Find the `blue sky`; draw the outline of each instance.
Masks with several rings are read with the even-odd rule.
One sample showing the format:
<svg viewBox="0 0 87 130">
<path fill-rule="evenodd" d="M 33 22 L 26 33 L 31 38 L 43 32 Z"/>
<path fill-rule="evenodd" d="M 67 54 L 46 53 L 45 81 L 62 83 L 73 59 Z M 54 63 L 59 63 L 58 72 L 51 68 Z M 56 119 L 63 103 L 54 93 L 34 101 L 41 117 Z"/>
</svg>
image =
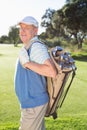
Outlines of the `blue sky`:
<svg viewBox="0 0 87 130">
<path fill-rule="evenodd" d="M 9 29 L 10 27 L 15 25 L 16 24 L 24 17 L 29 15 L 33 16 L 37 19 L 39 23 L 41 22 L 41 18 L 45 13 L 46 9 L 50 8 L 53 9 L 57 10 L 61 8 L 63 8 L 61 7 L 65 4 L 65 0 L 0 0 L 0 36 L 5 35 L 7 35 L 9 31 Z M 39 33 L 43 30 L 41 29 L 43 28 L 39 27 Z"/>
</svg>

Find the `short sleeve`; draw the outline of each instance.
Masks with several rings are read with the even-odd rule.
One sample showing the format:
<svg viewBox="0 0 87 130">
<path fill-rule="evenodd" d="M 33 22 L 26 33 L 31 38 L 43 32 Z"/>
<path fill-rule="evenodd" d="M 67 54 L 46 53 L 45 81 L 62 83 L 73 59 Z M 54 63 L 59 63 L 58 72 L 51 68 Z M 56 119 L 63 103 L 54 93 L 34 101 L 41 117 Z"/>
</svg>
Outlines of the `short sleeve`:
<svg viewBox="0 0 87 130">
<path fill-rule="evenodd" d="M 33 43 L 31 48 L 30 55 L 30 60 L 37 63 L 42 64 L 48 59 L 50 58 L 47 47 L 45 47 L 47 46 L 42 43 L 36 42 L 34 43 Z"/>
</svg>

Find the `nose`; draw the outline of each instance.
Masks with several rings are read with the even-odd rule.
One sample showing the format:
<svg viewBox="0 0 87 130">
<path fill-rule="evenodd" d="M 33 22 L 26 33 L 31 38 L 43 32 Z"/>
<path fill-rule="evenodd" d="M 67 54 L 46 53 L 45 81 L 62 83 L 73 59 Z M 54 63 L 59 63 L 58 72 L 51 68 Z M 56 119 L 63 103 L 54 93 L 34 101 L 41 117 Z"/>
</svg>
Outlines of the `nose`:
<svg viewBox="0 0 87 130">
<path fill-rule="evenodd" d="M 22 32 L 25 32 L 25 28 L 20 28 L 21 33 Z"/>
</svg>

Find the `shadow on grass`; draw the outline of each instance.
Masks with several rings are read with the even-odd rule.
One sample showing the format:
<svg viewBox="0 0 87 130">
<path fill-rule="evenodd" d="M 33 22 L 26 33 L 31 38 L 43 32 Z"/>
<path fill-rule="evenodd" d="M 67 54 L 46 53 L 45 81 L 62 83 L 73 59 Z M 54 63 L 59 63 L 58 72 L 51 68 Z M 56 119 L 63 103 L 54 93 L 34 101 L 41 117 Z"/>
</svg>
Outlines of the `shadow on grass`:
<svg viewBox="0 0 87 130">
<path fill-rule="evenodd" d="M 19 126 L 18 124 L 13 123 L 9 122 L 11 123 L 1 123 L 0 126 L 0 130 L 18 130 Z"/>
<path fill-rule="evenodd" d="M 13 128 L 11 127 L 12 128 L 8 127 L 10 128 L 4 127 L 6 128 L 0 128 L 0 130 L 18 130 L 18 127 Z"/>
<path fill-rule="evenodd" d="M 87 55 L 79 54 L 78 56 L 76 55 L 73 56 L 74 59 L 80 61 L 87 62 Z"/>
<path fill-rule="evenodd" d="M 11 127 L 13 126 L 9 127 L 8 126 L 6 127 L 0 127 L 0 130 L 18 130 L 18 126 L 15 126 Z"/>
<path fill-rule="evenodd" d="M 3 56 L 3 54 L 0 54 L 0 56 Z"/>
</svg>

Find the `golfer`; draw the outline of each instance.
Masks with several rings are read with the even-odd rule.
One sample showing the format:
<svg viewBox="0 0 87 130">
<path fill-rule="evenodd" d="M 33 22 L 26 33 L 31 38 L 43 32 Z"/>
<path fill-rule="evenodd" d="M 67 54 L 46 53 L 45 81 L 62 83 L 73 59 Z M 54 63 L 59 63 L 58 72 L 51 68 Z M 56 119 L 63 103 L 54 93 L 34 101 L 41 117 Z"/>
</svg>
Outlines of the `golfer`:
<svg viewBox="0 0 87 130">
<path fill-rule="evenodd" d="M 19 34 L 20 38 L 23 43 L 23 45 L 19 52 L 18 58 L 16 63 L 15 76 L 15 81 L 14 79 L 15 87 L 15 91 L 17 96 L 20 103 L 21 110 L 21 114 L 20 125 L 19 130 L 45 130 L 44 118 L 46 111 L 49 99 L 46 86 L 46 80 L 45 76 L 53 77 L 55 78 L 57 74 L 55 67 L 52 61 L 49 56 L 47 48 L 44 43 L 41 42 L 38 38 L 38 22 L 35 18 L 31 16 L 27 16 L 19 22 Z"/>
</svg>

